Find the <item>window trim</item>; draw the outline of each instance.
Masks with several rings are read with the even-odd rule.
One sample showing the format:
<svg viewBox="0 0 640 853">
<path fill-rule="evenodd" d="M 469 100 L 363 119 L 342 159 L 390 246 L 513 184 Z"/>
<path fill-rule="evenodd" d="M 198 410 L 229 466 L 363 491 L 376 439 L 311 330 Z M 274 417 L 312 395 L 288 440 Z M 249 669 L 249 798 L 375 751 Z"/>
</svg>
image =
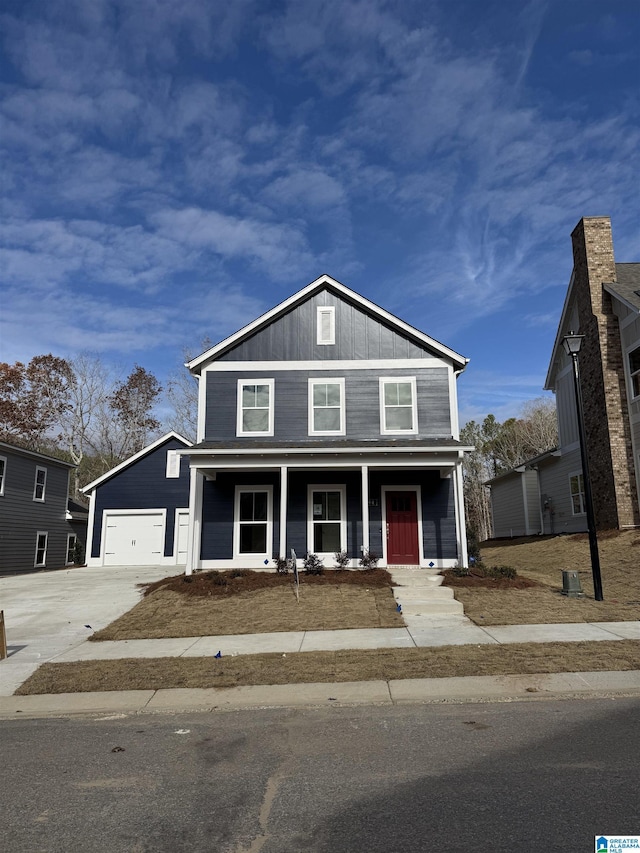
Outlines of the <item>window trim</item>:
<svg viewBox="0 0 640 853">
<path fill-rule="evenodd" d="M 346 412 L 345 381 L 345 377 L 331 378 L 320 378 L 312 377 L 308 379 L 308 435 L 313 436 L 321 436 L 325 435 L 334 436 L 344 436 L 346 433 Z M 315 408 L 313 399 L 315 385 L 333 384 L 340 386 L 340 403 L 339 407 L 340 419 L 340 424 L 338 430 L 318 430 L 314 429 L 314 418 Z M 322 408 L 330 408 L 328 407 L 319 407 Z"/>
<path fill-rule="evenodd" d="M 569 481 L 570 505 L 571 503 L 572 515 L 575 517 L 584 516 L 586 513 L 585 502 L 584 479 L 583 472 L 581 470 L 572 472 L 568 475 Z M 578 488 L 580 485 L 580 480 L 582 480 L 582 489 L 574 493 L 572 489 L 572 482 L 573 478 L 578 478 Z M 574 494 L 579 497 L 581 507 L 583 508 L 578 512 L 575 511 L 574 498 Z"/>
<path fill-rule="evenodd" d="M 173 449 L 168 449 L 166 457 L 166 469 L 165 478 L 170 479 L 180 478 L 181 458 L 182 458 L 177 450 Z"/>
<path fill-rule="evenodd" d="M 46 564 L 48 545 L 48 531 L 37 531 L 36 536 L 36 544 L 34 558 L 34 568 L 45 568 Z M 39 540 L 42 535 L 44 538 L 44 544 L 42 562 L 38 562 Z"/>
<path fill-rule="evenodd" d="M 7 467 L 7 457 L 3 456 L 0 456 L 0 496 L 4 496 L 5 491 L 5 487 Z"/>
<path fill-rule="evenodd" d="M 314 483 L 308 484 L 307 491 L 307 553 L 317 553 L 319 557 L 333 557 L 335 552 L 318 552 L 314 551 L 314 531 L 313 504 L 313 492 L 340 492 L 340 546 L 339 551 L 348 550 L 347 529 L 347 507 L 346 484 L 319 484 Z"/>
<path fill-rule="evenodd" d="M 262 562 L 272 559 L 273 549 L 273 485 L 265 484 L 255 485 L 236 485 L 234 497 L 233 538 L 233 560 L 258 560 Z M 267 493 L 267 518 L 265 522 L 248 522 L 252 523 L 266 523 L 266 549 L 264 553 L 246 552 L 240 552 L 240 532 L 241 528 L 240 513 L 240 496 L 245 493 Z"/>
<path fill-rule="evenodd" d="M 335 345 L 335 306 L 317 306 L 316 319 L 317 332 L 316 337 L 316 344 L 322 346 L 331 345 Z M 324 313 L 329 317 L 329 321 L 330 327 L 328 339 L 323 339 L 322 330 L 322 317 Z"/>
<path fill-rule="evenodd" d="M 274 423 L 275 381 L 273 378 L 267 379 L 244 378 L 237 381 L 237 408 L 236 435 L 239 437 L 272 437 L 274 434 Z M 266 431 L 244 431 L 242 427 L 243 421 L 243 413 L 242 396 L 243 388 L 249 385 L 267 385 L 269 389 L 268 428 Z"/>
<path fill-rule="evenodd" d="M 380 435 L 409 435 L 418 433 L 417 381 L 415 376 L 389 376 L 385 377 L 379 377 L 379 395 L 380 417 Z M 410 384 L 412 396 L 412 403 L 411 407 L 412 415 L 412 428 L 403 430 L 386 428 L 386 409 L 384 397 L 385 386 L 388 384 L 401 384 L 399 383 Z"/>
<path fill-rule="evenodd" d="M 629 378 L 629 395 L 631 402 L 640 399 L 640 368 L 632 372 L 631 367 L 631 356 L 635 353 L 640 351 L 640 345 L 636 345 L 629 349 L 626 354 L 626 367 Z M 636 393 L 636 384 L 635 380 L 637 376 L 638 391 Z"/>
<path fill-rule="evenodd" d="M 40 466 L 36 466 L 35 473 L 34 482 L 33 497 L 33 501 L 38 502 L 44 503 L 46 495 L 47 468 Z M 38 481 L 38 473 L 43 471 L 44 475 L 42 486 L 42 495 L 38 498 L 37 493 L 39 484 Z"/>
<path fill-rule="evenodd" d="M 75 548 L 78 538 L 76 534 L 72 533 L 67 533 L 67 540 L 66 561 L 65 565 L 73 565 L 74 563 L 73 559 L 70 559 L 70 552 L 72 548 Z M 73 545 L 71 545 L 71 540 L 73 540 Z"/>
</svg>

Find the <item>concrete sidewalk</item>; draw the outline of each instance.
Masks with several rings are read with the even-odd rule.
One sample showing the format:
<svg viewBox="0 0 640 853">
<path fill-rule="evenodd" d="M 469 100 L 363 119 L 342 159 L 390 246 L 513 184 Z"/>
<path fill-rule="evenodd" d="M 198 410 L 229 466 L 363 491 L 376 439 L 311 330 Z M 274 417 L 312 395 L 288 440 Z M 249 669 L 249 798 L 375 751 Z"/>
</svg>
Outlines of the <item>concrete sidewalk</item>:
<svg viewBox="0 0 640 853">
<path fill-rule="evenodd" d="M 254 686 L 220 689 L 174 689 L 47 695 L 0 697 L 0 719 L 20 719 L 53 716 L 88 715 L 102 715 L 116 719 L 128 714 L 237 710 L 256 708 L 340 706 L 486 702 L 560 698 L 640 696 L 640 671 L 628 671 L 441 678 L 382 681 Z"/>
</svg>

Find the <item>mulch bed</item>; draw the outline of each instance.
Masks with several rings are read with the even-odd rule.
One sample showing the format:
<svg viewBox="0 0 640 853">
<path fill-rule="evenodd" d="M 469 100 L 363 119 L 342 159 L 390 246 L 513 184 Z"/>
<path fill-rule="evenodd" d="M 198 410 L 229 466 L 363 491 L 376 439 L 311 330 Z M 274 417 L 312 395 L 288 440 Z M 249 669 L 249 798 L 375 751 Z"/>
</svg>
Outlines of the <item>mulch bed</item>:
<svg viewBox="0 0 640 853">
<path fill-rule="evenodd" d="M 443 571 L 444 578 L 443 585 L 451 587 L 474 588 L 479 588 L 500 590 L 517 589 L 525 589 L 533 587 L 540 587 L 539 583 L 531 579 L 520 576 L 511 579 L 503 577 L 502 578 L 488 577 L 483 574 L 479 571 L 471 569 L 469 574 L 464 576 L 457 576 L 452 569 Z"/>
<path fill-rule="evenodd" d="M 160 589 L 176 592 L 187 596 L 204 597 L 222 597 L 293 584 L 293 574 L 244 570 L 217 571 L 199 571 L 189 577 L 183 574 L 141 585 L 144 598 Z M 377 588 L 392 587 L 392 577 L 385 569 L 369 569 L 367 570 L 325 570 L 321 575 L 300 573 L 300 585 L 329 585 L 336 584 Z"/>
</svg>

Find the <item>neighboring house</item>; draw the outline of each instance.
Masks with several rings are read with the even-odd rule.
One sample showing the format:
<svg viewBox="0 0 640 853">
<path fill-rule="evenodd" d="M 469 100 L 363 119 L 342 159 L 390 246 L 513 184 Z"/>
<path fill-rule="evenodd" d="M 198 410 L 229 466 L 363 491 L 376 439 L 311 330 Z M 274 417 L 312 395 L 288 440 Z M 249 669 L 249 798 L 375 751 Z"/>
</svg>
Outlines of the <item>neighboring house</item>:
<svg viewBox="0 0 640 853">
<path fill-rule="evenodd" d="M 69 474 L 75 466 L 58 459 L 0 441 L 0 573 L 9 573 L 62 568 L 73 563 L 74 551 L 77 539 L 84 545 L 86 536 L 87 512 L 79 504 L 68 502 Z"/>
<path fill-rule="evenodd" d="M 89 566 L 186 565 L 189 488 L 188 461 L 182 459 L 179 452 L 191 446 L 189 442 L 174 432 L 170 432 L 81 489 L 90 498 L 86 561 Z"/>
<path fill-rule="evenodd" d="M 469 360 L 325 275 L 186 365 L 199 380 L 198 443 L 188 450 L 191 472 L 189 553 L 186 572 L 200 568 L 272 567 L 274 558 L 316 553 L 331 567 L 335 552 L 347 551 L 354 567 L 364 551 L 381 555 L 380 565 L 452 566 L 467 561 L 461 465 L 465 448 L 459 440 L 456 380 Z"/>
<path fill-rule="evenodd" d="M 574 265 L 553 349 L 545 389 L 556 393 L 559 442 L 558 449 L 490 482 L 494 522 L 494 536 L 508 536 L 510 528 L 521 529 L 515 522 L 516 515 L 524 516 L 524 499 L 517 499 L 518 489 L 514 484 L 518 477 L 536 480 L 540 499 L 539 522 L 535 522 L 535 510 L 530 513 L 529 533 L 556 533 L 585 531 L 587 527 L 572 363 L 562 347 L 562 338 L 571 331 L 585 335 L 579 357 L 581 386 L 584 408 L 584 420 L 596 525 L 598 529 L 630 528 L 640 525 L 638 477 L 640 466 L 640 263 L 615 263 L 610 221 L 608 217 L 589 217 L 581 220 L 572 234 Z M 515 503 L 509 504 L 509 490 Z"/>
</svg>

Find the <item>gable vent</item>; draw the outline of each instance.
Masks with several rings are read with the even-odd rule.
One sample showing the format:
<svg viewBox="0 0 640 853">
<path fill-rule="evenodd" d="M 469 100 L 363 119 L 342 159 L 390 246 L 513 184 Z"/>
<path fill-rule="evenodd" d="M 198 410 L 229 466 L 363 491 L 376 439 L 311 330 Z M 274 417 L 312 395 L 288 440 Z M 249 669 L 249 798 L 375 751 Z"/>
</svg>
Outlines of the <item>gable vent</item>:
<svg viewBox="0 0 640 853">
<path fill-rule="evenodd" d="M 335 344 L 335 306 L 319 306 L 317 310 L 317 345 L 330 345 Z"/>
</svg>

